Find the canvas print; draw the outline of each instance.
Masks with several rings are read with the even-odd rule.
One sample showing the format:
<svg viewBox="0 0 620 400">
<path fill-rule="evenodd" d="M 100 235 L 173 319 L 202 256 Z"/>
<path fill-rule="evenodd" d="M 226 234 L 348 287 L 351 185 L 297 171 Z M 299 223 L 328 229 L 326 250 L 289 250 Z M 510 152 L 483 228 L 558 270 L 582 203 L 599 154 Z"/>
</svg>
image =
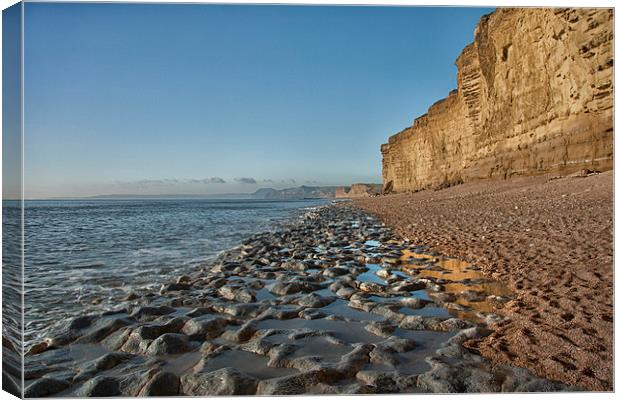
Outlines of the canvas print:
<svg viewBox="0 0 620 400">
<path fill-rule="evenodd" d="M 18 397 L 84 397 L 386 394 L 613 391 L 613 218 L 614 8 L 537 8 L 227 4 L 19 2 L 2 13 L 2 167 L 2 390 Z"/>
</svg>

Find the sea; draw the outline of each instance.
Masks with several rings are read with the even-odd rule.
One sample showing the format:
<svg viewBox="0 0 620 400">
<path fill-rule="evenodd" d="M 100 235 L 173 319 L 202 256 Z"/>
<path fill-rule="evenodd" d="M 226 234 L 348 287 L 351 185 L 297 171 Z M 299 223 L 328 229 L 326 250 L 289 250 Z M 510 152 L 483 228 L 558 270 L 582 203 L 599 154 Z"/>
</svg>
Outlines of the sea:
<svg viewBox="0 0 620 400">
<path fill-rule="evenodd" d="M 326 204 L 330 200 L 275 201 L 267 200 L 181 199 L 99 200 L 34 200 L 25 202 L 24 325 L 26 348 L 55 332 L 68 318 L 115 307 L 129 293 L 137 289 L 158 290 L 161 284 L 204 265 L 221 251 L 234 247 L 253 234 L 277 229 L 282 224 L 309 209 Z M 19 282 L 19 231 L 19 216 L 21 212 L 17 202 L 3 201 L 4 244 L 3 249 L 3 284 Z M 19 304 L 5 304 L 5 308 L 18 314 Z M 4 321 L 7 327 L 19 325 L 19 321 Z M 8 298 L 4 301 L 15 302 L 15 296 Z"/>
</svg>

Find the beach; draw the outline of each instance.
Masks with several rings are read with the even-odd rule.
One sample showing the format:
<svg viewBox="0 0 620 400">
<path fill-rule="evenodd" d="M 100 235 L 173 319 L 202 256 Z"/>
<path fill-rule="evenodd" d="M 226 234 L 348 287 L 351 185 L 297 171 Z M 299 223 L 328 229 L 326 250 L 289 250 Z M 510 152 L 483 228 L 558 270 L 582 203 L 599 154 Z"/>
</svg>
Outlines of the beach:
<svg viewBox="0 0 620 400">
<path fill-rule="evenodd" d="M 500 362 L 493 364 L 466 345 L 493 333 L 492 326 L 505 319 L 499 312 L 514 297 L 510 288 L 484 276 L 479 266 L 446 256 L 416 242 L 402 239 L 375 217 L 346 202 L 312 208 L 274 231 L 254 234 L 234 248 L 221 252 L 216 259 L 162 284 L 158 290 L 146 288 L 130 293 L 113 309 L 68 318 L 58 333 L 30 347 L 25 358 L 26 397 L 62 396 L 211 395 L 257 394 L 261 395 L 367 393 L 541 392 L 582 389 L 538 376 L 530 371 Z"/>
<path fill-rule="evenodd" d="M 599 174 L 578 174 L 562 177 L 547 175 L 499 181 L 482 181 L 460 185 L 437 191 L 432 190 L 355 200 L 355 205 L 378 216 L 402 238 L 427 245 L 444 254 L 473 262 L 483 268 L 485 275 L 506 284 L 514 293 L 514 297 L 498 312 L 507 319 L 492 325 L 493 333 L 484 338 L 467 342 L 466 346 L 495 362 L 524 367 L 541 376 L 592 390 L 613 390 L 613 170 Z"/>
</svg>

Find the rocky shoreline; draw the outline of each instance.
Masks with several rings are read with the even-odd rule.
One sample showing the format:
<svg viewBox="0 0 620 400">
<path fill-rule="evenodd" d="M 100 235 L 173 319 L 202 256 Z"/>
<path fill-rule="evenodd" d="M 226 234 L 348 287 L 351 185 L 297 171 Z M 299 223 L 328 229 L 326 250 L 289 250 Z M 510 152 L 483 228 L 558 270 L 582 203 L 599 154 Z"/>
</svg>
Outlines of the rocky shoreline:
<svg viewBox="0 0 620 400">
<path fill-rule="evenodd" d="M 492 392 L 558 391 L 578 389 L 537 377 L 524 369 L 490 362 L 463 345 L 492 333 L 488 326 L 502 320 L 500 308 L 512 297 L 507 289 L 483 276 L 478 267 L 445 257 L 397 237 L 376 218 L 346 203 L 315 208 L 278 231 L 254 235 L 237 247 L 224 252 L 203 268 L 162 286 L 160 292 L 132 292 L 117 309 L 94 315 L 81 316 L 68 321 L 64 332 L 31 348 L 25 358 L 25 397 L 69 396 L 222 395 L 277 395 L 333 393 Z"/>
</svg>

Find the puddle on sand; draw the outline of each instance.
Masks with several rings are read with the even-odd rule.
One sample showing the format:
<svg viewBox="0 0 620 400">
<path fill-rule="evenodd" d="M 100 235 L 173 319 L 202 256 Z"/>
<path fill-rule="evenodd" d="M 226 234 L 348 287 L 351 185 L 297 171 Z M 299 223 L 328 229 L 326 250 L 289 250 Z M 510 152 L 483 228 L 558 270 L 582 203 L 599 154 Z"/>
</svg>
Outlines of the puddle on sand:
<svg viewBox="0 0 620 400">
<path fill-rule="evenodd" d="M 379 265 L 373 264 L 368 264 L 364 265 L 369 269 L 367 271 L 360 274 L 355 278 L 359 282 L 367 282 L 376 283 L 385 286 L 386 282 L 382 279 L 376 275 L 376 272 L 382 269 Z"/>
<path fill-rule="evenodd" d="M 175 356 L 161 356 L 160 358 L 166 362 L 162 367 L 163 370 L 175 373 L 178 377 L 185 373 L 199 363 L 202 358 L 202 354 L 198 351 L 195 351 Z"/>
<path fill-rule="evenodd" d="M 262 356 L 249 352 L 238 350 L 229 350 L 215 357 L 206 359 L 198 364 L 195 369 L 205 372 L 209 372 L 228 367 L 236 368 L 258 379 L 269 379 L 293 374 L 299 371 L 287 368 L 274 368 L 266 366 L 269 360 L 266 356 Z"/>
<path fill-rule="evenodd" d="M 271 300 L 276 299 L 276 298 L 268 289 L 264 288 L 263 288 L 256 291 L 256 300 L 258 301 Z"/>
<path fill-rule="evenodd" d="M 335 344 L 330 342 L 325 337 L 311 337 L 295 341 L 294 342 L 300 346 L 292 355 L 291 358 L 303 357 L 306 356 L 321 356 L 325 362 L 339 362 L 342 356 L 348 353 L 352 350 L 352 346 Z"/>
<path fill-rule="evenodd" d="M 401 267 L 405 272 L 411 272 L 413 276 L 419 278 L 440 279 L 451 281 L 443 285 L 443 291 L 457 296 L 456 303 L 471 309 L 466 311 L 450 309 L 449 313 L 460 318 L 478 321 L 482 320 L 476 313 L 482 312 L 486 313 L 495 312 L 497 308 L 485 298 L 490 295 L 501 296 L 510 296 L 511 292 L 509 288 L 499 282 L 488 279 L 482 272 L 471 268 L 471 263 L 452 258 L 438 258 L 433 255 L 418 253 L 407 250 L 402 250 Z M 474 301 L 463 298 L 460 294 L 467 291 L 481 292 L 481 301 Z M 414 260 L 427 260 L 428 263 L 419 264 Z M 462 282 L 468 280 L 476 281 L 471 283 Z"/>
<path fill-rule="evenodd" d="M 293 329 L 307 328 L 313 330 L 319 330 L 332 332 L 333 336 L 346 342 L 351 343 L 365 342 L 366 343 L 378 343 L 384 339 L 365 330 L 364 323 L 351 321 L 347 322 L 343 321 L 334 321 L 323 319 L 308 320 L 297 318 L 288 320 L 278 320 L 270 319 L 258 322 L 258 329 L 284 329 L 288 330 Z"/>
<path fill-rule="evenodd" d="M 403 307 L 398 310 L 403 314 L 415 316 L 434 317 L 442 317 L 449 318 L 453 316 L 446 308 L 440 307 L 425 307 L 418 309 L 414 309 L 407 307 Z"/>
</svg>

